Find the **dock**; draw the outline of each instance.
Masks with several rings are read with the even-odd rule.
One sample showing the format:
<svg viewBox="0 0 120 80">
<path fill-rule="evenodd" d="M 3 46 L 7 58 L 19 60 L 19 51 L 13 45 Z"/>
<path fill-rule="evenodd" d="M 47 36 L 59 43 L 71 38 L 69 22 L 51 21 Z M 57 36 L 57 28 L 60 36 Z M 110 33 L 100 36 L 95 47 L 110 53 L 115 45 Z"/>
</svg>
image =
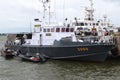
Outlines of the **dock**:
<svg viewBox="0 0 120 80">
<path fill-rule="evenodd" d="M 120 57 L 120 32 L 116 33 L 114 35 L 115 46 L 115 50 L 114 48 L 112 51 L 113 56 Z"/>
</svg>

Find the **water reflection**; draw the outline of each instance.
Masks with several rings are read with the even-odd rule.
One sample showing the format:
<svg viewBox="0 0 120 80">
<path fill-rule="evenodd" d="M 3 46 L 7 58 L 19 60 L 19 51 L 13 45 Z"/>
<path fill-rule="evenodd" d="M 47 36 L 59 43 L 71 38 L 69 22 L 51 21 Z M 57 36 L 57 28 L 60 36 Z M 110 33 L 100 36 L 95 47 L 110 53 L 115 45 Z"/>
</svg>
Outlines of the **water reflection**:
<svg viewBox="0 0 120 80">
<path fill-rule="evenodd" d="M 51 60 L 45 63 L 41 64 L 42 63 L 23 62 L 20 58 L 16 58 L 12 60 L 5 60 L 4 58 L 0 57 L 0 79 L 3 80 L 114 80 L 112 79 L 119 80 L 120 78 L 120 62 L 118 60 L 120 59 L 107 60 L 106 62 L 100 63 L 87 62 L 73 61 L 69 61 Z"/>
<path fill-rule="evenodd" d="M 23 62 L 20 58 L 16 57 L 14 59 L 10 60 L 6 60 L 2 57 L 0 57 L 0 80 L 120 80 L 120 58 L 113 59 L 109 59 L 102 63 L 98 62 L 86 62 L 76 61 L 58 60 L 49 60 L 45 63 L 41 64 L 42 63 Z M 1 41 L 0 45 L 3 46 L 4 40 L 5 42 L 4 38 L 0 38 Z"/>
</svg>

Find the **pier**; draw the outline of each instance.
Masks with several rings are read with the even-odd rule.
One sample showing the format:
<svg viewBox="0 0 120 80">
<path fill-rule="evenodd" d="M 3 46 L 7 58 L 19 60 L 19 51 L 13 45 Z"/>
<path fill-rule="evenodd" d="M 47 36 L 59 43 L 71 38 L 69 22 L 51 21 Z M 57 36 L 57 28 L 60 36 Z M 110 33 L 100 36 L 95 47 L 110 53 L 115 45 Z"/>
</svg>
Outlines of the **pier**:
<svg viewBox="0 0 120 80">
<path fill-rule="evenodd" d="M 113 57 L 114 56 L 119 57 L 120 55 L 120 32 L 114 34 L 115 45 L 115 49 L 112 50 Z"/>
</svg>

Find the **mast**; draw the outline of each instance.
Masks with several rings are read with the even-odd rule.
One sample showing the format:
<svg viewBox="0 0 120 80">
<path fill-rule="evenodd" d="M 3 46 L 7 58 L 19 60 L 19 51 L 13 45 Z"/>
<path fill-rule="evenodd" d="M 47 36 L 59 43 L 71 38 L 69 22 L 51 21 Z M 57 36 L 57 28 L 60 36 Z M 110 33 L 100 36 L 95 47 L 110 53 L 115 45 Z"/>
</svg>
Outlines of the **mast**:
<svg viewBox="0 0 120 80">
<path fill-rule="evenodd" d="M 42 1 L 43 7 L 43 20 L 45 23 L 46 15 L 47 7 L 45 6 L 48 6 L 49 10 L 49 21 L 48 21 L 50 25 L 50 0 L 40 0 L 41 3 Z"/>
<path fill-rule="evenodd" d="M 86 13 L 85 11 L 86 16 L 85 14 L 85 20 L 93 21 L 94 20 L 93 16 L 94 18 L 93 12 L 94 14 L 93 2 L 93 0 L 89 0 L 90 2 L 90 6 L 85 8 Z"/>
</svg>

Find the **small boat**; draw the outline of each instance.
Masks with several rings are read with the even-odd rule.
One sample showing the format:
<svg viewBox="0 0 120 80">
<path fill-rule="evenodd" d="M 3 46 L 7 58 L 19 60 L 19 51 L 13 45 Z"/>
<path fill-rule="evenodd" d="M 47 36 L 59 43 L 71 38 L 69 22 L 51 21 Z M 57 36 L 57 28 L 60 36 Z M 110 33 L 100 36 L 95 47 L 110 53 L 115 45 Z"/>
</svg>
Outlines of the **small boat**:
<svg viewBox="0 0 120 80">
<path fill-rule="evenodd" d="M 12 59 L 15 55 L 15 51 L 13 51 L 9 49 L 4 49 L 6 50 L 2 49 L 1 50 L 1 56 L 5 57 L 5 59 Z"/>
<path fill-rule="evenodd" d="M 34 56 L 29 56 L 23 55 L 19 55 L 20 58 L 22 58 L 22 60 L 33 62 L 37 63 L 38 62 L 45 62 L 46 60 L 45 59 L 43 60 L 42 58 Z"/>
<path fill-rule="evenodd" d="M 20 54 L 19 57 L 23 59 L 21 60 L 33 62 L 37 63 L 38 62 L 42 62 L 40 63 L 47 62 L 45 61 L 49 58 L 44 55 L 37 53 L 35 53 L 37 54 L 33 56 L 25 55 Z M 29 54 L 28 52 L 27 54 Z"/>
</svg>

